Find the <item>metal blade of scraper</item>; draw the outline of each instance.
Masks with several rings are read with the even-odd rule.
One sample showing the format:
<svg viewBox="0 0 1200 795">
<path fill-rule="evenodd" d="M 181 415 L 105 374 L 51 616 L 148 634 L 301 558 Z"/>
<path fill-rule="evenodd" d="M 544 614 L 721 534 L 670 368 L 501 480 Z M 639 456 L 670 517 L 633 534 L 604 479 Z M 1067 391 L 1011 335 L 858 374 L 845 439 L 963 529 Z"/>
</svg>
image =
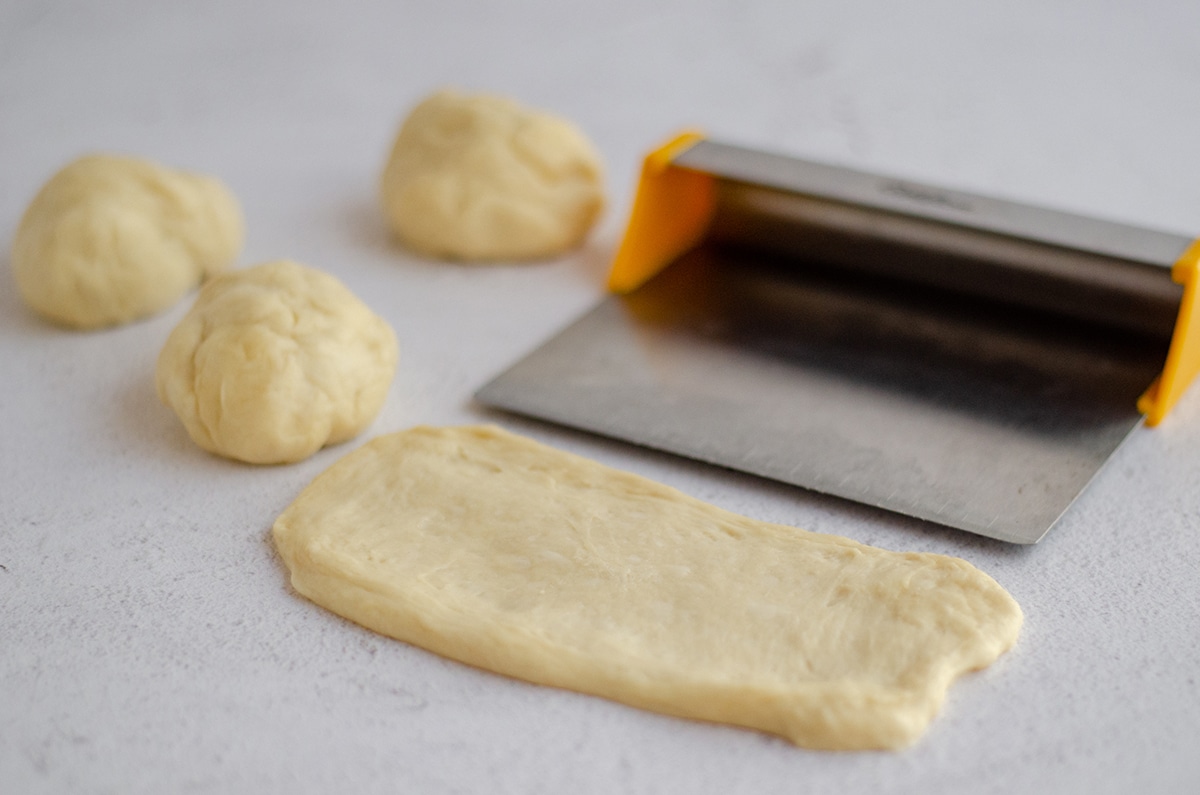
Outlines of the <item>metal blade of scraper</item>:
<svg viewBox="0 0 1200 795">
<path fill-rule="evenodd" d="M 1190 238 L 704 140 L 674 156 L 672 166 L 711 176 L 716 202 L 701 245 L 629 295 L 611 298 L 477 393 L 482 402 L 1005 540 L 1029 544 L 1040 540 L 1141 420 L 1136 401 L 1162 369 L 1183 293 L 1172 277 L 1173 265 L 1191 244 Z"/>
<path fill-rule="evenodd" d="M 1057 328 L 1058 320 L 1035 311 L 1023 312 L 872 279 L 869 284 L 815 267 L 804 270 L 707 246 L 682 257 L 635 293 L 610 298 L 480 390 L 476 397 L 486 404 L 1011 542 L 1035 543 L 1047 532 L 1141 420 L 1135 402 L 1161 366 L 1161 351 L 1102 329 Z"/>
</svg>

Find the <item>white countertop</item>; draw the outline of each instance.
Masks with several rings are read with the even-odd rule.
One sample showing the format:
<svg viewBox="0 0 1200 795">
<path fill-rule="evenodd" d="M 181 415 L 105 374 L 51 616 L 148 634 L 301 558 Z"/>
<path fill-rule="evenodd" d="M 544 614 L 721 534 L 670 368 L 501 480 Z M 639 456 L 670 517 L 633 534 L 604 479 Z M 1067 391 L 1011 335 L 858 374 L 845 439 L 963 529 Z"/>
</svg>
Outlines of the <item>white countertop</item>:
<svg viewBox="0 0 1200 795">
<path fill-rule="evenodd" d="M 641 153 L 677 128 L 697 126 L 724 140 L 1180 232 L 1200 232 L 1200 6 L 1194 2 L 786 2 L 469 4 L 461 2 L 68 3 L 11 0 L 0 7 L 0 410 L 0 792 L 501 792 L 505 793 L 818 792 L 1200 792 L 1200 389 L 1194 389 L 1159 429 L 1138 431 L 1059 525 L 1037 547 L 1010 547 L 811 493 L 480 410 L 469 399 L 474 389 L 596 301 L 624 219 Z M 202 454 L 153 392 L 152 365 L 164 338 L 189 304 L 118 330 L 74 334 L 43 323 L 19 303 L 6 259 L 22 208 L 54 169 L 89 149 L 131 153 L 222 176 L 242 200 L 249 228 L 241 264 L 288 256 L 335 273 L 395 326 L 402 360 L 389 400 L 367 436 L 415 425 L 491 421 L 653 478 L 748 516 L 846 536 L 888 548 L 959 554 L 995 577 L 1022 603 L 1027 621 L 1017 648 L 988 670 L 959 681 L 926 737 L 900 753 L 819 753 L 747 730 L 689 722 L 491 675 L 365 631 L 294 595 L 267 536 L 271 522 L 307 482 L 361 439 L 288 467 L 248 467 Z M 442 84 L 506 93 L 576 120 L 594 139 L 610 165 L 611 212 L 583 251 L 547 264 L 473 267 L 424 261 L 389 245 L 375 202 L 375 182 L 395 127 L 414 100 Z"/>
</svg>

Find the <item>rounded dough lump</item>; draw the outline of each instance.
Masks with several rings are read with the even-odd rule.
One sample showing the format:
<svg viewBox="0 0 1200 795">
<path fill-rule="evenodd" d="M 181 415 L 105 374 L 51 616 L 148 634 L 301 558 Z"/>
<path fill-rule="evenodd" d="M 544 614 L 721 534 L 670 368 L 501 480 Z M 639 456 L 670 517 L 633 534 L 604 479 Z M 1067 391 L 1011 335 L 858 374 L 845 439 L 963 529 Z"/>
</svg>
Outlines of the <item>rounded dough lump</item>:
<svg viewBox="0 0 1200 795">
<path fill-rule="evenodd" d="M 390 226 L 401 241 L 417 251 L 439 257 L 467 260 L 508 260 L 546 258 L 579 246 L 604 207 L 602 162 L 585 135 L 565 119 L 524 108 L 506 98 L 441 91 L 416 106 L 400 129 L 382 178 L 382 203 Z"/>
<path fill-rule="evenodd" d="M 276 261 L 219 276 L 203 286 L 195 304 L 170 335 L 157 361 L 156 384 L 160 399 L 177 413 L 192 439 L 206 451 L 257 464 L 289 463 L 304 459 L 323 447 L 355 437 L 374 419 L 383 404 L 397 365 L 398 346 L 392 329 L 334 277 L 291 261 Z"/>
<path fill-rule="evenodd" d="M 21 219 L 13 242 L 12 261 L 17 286 L 25 302 L 40 314 L 63 325 L 85 329 L 125 323 L 167 309 L 204 279 L 229 267 L 243 244 L 243 222 L 238 202 L 221 182 L 211 177 L 173 170 L 137 158 L 91 154 L 68 164 L 42 187 Z"/>
</svg>

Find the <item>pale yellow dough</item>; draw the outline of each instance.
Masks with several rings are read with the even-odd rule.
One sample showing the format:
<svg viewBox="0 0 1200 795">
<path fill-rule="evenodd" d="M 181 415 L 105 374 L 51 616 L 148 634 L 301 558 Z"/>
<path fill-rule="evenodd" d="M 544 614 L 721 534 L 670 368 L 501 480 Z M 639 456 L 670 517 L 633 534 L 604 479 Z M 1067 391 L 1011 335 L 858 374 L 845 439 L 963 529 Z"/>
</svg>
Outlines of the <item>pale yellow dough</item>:
<svg viewBox="0 0 1200 795">
<path fill-rule="evenodd" d="M 798 745 L 828 749 L 898 748 L 916 741 L 938 709 L 949 685 L 961 673 L 986 666 L 1015 642 L 1023 614 L 1001 586 L 963 560 L 938 555 L 888 552 L 844 539 L 746 519 L 639 477 L 487 427 L 418 428 L 377 438 L 342 459 L 307 487 L 274 524 L 273 537 L 299 594 L 368 628 L 471 664 L 527 680 L 595 694 L 664 713 L 752 727 L 785 736 Z"/>
<path fill-rule="evenodd" d="M 440 91 L 417 105 L 403 124 L 389 156 L 382 179 L 381 194 L 385 216 L 398 239 L 417 251 L 443 258 L 467 260 L 518 260 L 550 257 L 580 245 L 604 206 L 602 166 L 599 155 L 584 134 L 568 121 L 544 112 L 528 109 L 502 97 Z"/>
<path fill-rule="evenodd" d="M 217 276 L 202 288 L 195 304 L 169 336 L 156 364 L 156 386 L 161 400 L 176 412 L 193 440 L 205 450 L 250 463 L 267 464 L 294 462 L 309 456 L 324 446 L 346 440 L 360 433 L 379 413 L 395 371 L 399 351 L 393 330 L 332 275 L 289 261 L 277 261 Z"/>
<path fill-rule="evenodd" d="M 234 261 L 243 241 L 243 222 L 237 201 L 220 182 L 210 177 L 173 170 L 136 158 L 93 154 L 68 164 L 40 189 L 19 223 L 12 249 L 12 264 L 16 282 L 24 302 L 44 316 L 63 325 L 87 329 L 124 323 L 168 309 L 206 277 L 225 269 Z"/>
</svg>

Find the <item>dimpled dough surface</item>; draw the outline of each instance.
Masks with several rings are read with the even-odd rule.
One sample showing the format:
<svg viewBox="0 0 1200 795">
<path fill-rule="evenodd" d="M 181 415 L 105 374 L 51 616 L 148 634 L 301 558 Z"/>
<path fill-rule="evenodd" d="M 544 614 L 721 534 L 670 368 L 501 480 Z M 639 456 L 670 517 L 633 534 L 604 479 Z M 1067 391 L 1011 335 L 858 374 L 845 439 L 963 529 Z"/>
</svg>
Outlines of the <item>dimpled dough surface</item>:
<svg viewBox="0 0 1200 795">
<path fill-rule="evenodd" d="M 604 202 L 601 159 L 590 142 L 575 125 L 551 114 L 529 109 L 503 97 L 440 91 L 417 105 L 403 124 L 393 146 L 382 177 L 381 196 L 385 215 L 396 236 L 414 250 L 438 257 L 463 260 L 517 260 L 551 257 L 579 245 L 601 212 Z"/>
<path fill-rule="evenodd" d="M 161 400 L 175 411 L 193 440 L 205 450 L 250 463 L 269 464 L 299 461 L 327 445 L 344 441 L 360 433 L 377 415 L 386 397 L 398 360 L 398 345 L 391 327 L 333 276 L 295 262 L 280 260 L 217 276 L 203 287 L 194 305 L 168 337 L 156 364 L 156 387 Z"/>
<path fill-rule="evenodd" d="M 345 457 L 310 484 L 274 524 L 273 537 L 299 594 L 366 627 L 470 664 L 538 683 L 569 688 L 674 715 L 737 724 L 779 734 L 802 746 L 830 749 L 898 748 L 916 741 L 936 712 L 950 683 L 961 673 L 986 666 L 1015 642 L 1023 617 L 1017 604 L 996 582 L 963 560 L 934 554 L 892 553 L 844 539 L 743 518 L 649 481 L 487 426 L 417 429 L 380 437 Z"/>
<path fill-rule="evenodd" d="M 64 167 L 44 185 L 23 215 L 13 240 L 12 263 L 15 280 L 25 303 L 50 320 L 82 330 L 119 324 L 157 313 L 173 305 L 204 279 L 226 269 L 235 259 L 243 240 L 243 223 L 239 203 L 222 183 L 212 177 L 170 169 L 142 159 L 109 155 L 89 155 Z"/>
</svg>

